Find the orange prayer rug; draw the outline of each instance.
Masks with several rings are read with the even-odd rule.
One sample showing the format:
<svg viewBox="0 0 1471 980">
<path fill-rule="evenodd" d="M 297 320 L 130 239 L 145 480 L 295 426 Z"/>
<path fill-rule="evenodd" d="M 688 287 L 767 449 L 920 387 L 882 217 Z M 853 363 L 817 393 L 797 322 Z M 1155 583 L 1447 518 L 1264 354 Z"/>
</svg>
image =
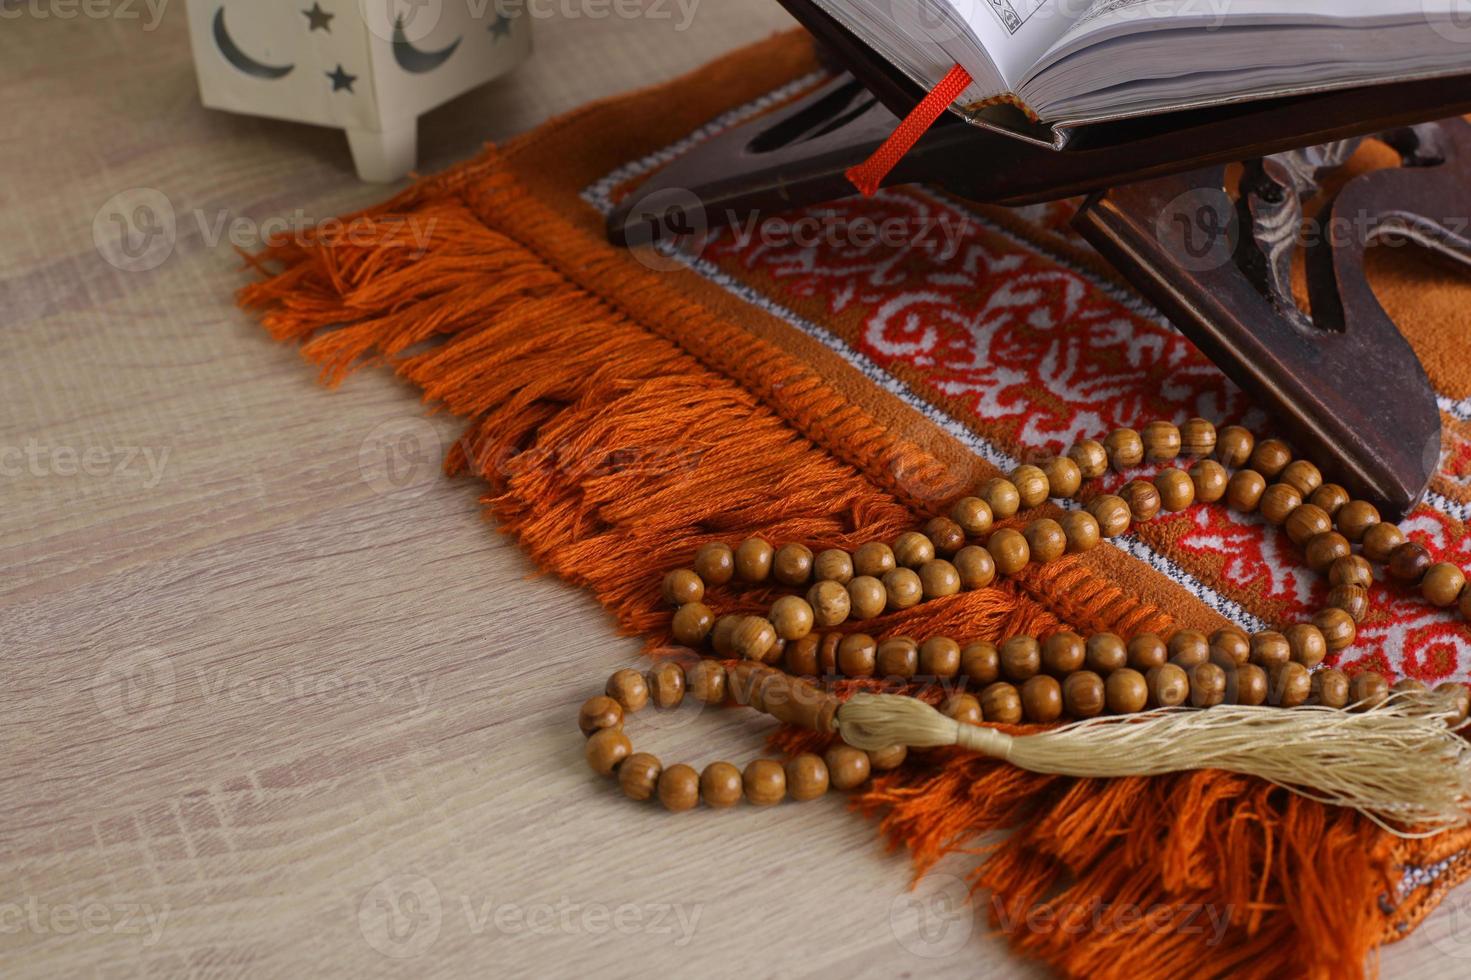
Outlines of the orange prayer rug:
<svg viewBox="0 0 1471 980">
<path fill-rule="evenodd" d="M 486 480 L 488 511 L 545 568 L 587 588 L 657 655 L 668 655 L 670 611 L 658 599 L 659 579 L 706 542 L 761 537 L 843 549 L 917 526 L 984 478 L 1084 437 L 1159 417 L 1271 426 L 1239 391 L 1067 229 L 1067 202 L 1014 211 L 975 206 L 923 186 L 894 189 L 715 233 L 681 255 L 632 255 L 606 244 L 603 219 L 615 202 L 684 148 L 809 90 L 822 80 L 806 37 L 793 33 L 736 53 L 669 85 L 588 106 L 419 184 L 356 219 L 376 234 L 278 244 L 256 260 L 263 277 L 241 293 L 277 339 L 296 341 L 332 384 L 363 364 L 385 365 L 422 389 L 426 402 L 467 420 L 445 468 Z M 1016 951 L 1075 976 L 1356 975 L 1372 964 L 1373 948 L 1406 935 L 1471 868 L 1471 831 L 1402 841 L 1361 818 L 1245 777 L 1214 771 L 1108 781 L 1044 776 L 945 749 L 875 779 L 854 800 L 923 871 L 951 850 L 975 854 L 973 881 Z M 1112 543 L 985 588 L 882 617 L 866 628 L 879 635 L 998 637 L 1019 632 L 1212 630 L 1230 621 L 1252 630 L 1305 618 L 1324 604 L 1326 581 L 1307 572 L 1286 533 L 1254 516 L 1199 506 L 1154 520 Z M 1381 299 L 1418 351 L 1440 396 L 1445 432 L 1441 467 L 1427 499 L 1402 526 L 1438 559 L 1471 566 L 1471 369 L 1460 318 L 1471 289 L 1402 249 L 1376 251 L 1370 271 Z M 1329 658 L 1336 666 L 1438 683 L 1471 675 L 1471 626 L 1386 583 L 1350 649 Z M 1226 941 L 1203 929 L 1036 928 L 1035 908 L 1106 910 L 1117 906 L 1228 909 Z M 712 591 L 717 612 L 764 608 L 768 595 Z M 784 731 L 779 746 L 811 745 L 814 736 Z M 412 219 L 427 239 L 392 233 Z M 1368 146 L 1355 166 L 1383 165 Z"/>
</svg>

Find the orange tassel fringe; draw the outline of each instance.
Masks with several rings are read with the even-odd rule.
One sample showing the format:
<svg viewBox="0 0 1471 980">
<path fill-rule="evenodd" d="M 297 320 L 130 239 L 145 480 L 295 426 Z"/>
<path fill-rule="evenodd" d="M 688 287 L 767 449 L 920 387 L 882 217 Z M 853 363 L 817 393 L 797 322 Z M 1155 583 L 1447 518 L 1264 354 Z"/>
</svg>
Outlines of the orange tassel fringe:
<svg viewBox="0 0 1471 980">
<path fill-rule="evenodd" d="M 385 363 L 423 390 L 425 400 L 469 421 L 445 463 L 449 473 L 473 473 L 491 484 L 485 504 L 543 568 L 591 589 L 628 631 L 647 634 L 651 653 L 667 654 L 669 614 L 657 600 L 659 577 L 705 542 L 752 535 L 846 548 L 914 526 L 921 504 L 909 495 L 917 473 L 943 482 L 939 461 L 885 430 L 800 362 L 680 296 L 671 282 L 642 269 L 523 190 L 504 158 L 492 149 L 479 160 L 428 180 L 356 220 L 366 232 L 343 240 L 277 244 L 252 260 L 266 277 L 241 291 L 276 339 L 297 341 L 333 385 L 362 363 Z M 952 850 L 978 854 L 973 884 L 992 893 L 993 920 L 1017 950 L 1075 976 L 1278 975 L 1340 976 L 1360 972 L 1388 924 L 1378 899 L 1393 894 L 1397 842 L 1365 820 L 1230 774 L 1209 772 L 1107 782 L 1042 776 L 959 752 L 935 751 L 878 780 L 856 798 L 856 806 L 877 819 L 890 846 L 910 849 L 920 874 Z M 895 614 L 871 625 L 875 631 L 986 637 L 1047 630 L 1058 623 L 1130 633 L 1169 625 L 1161 612 L 1133 601 L 1070 559 L 1032 571 L 1014 583 Z M 1035 928 L 1041 907 L 1099 915 L 1204 906 L 1230 919 L 1222 942 L 1199 913 L 1199 931 L 1173 927 Z M 710 602 L 722 611 L 769 602 L 760 591 L 733 596 L 713 589 Z M 812 746 L 815 736 L 785 730 L 773 741 L 788 748 Z M 1002 828 L 1010 835 L 979 848 L 977 836 Z M 629 294 L 661 316 L 631 315 Z"/>
</svg>

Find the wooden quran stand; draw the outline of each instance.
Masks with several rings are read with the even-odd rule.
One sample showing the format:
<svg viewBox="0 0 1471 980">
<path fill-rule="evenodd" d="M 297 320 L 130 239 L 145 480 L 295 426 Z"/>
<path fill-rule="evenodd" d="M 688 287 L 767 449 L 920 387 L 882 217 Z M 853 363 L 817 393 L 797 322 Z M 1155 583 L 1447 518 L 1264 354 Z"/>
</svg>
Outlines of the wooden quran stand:
<svg viewBox="0 0 1471 980">
<path fill-rule="evenodd" d="M 1365 248 L 1381 237 L 1412 241 L 1461 263 L 1471 264 L 1471 242 L 1461 234 L 1471 216 L 1471 126 L 1458 117 L 1471 111 L 1470 74 L 1189 111 L 1086 127 L 1061 152 L 974 126 L 948 113 L 896 167 L 884 184 L 929 183 L 972 201 L 1015 206 L 1089 194 L 1073 221 L 1076 229 L 1242 389 L 1276 416 L 1276 425 L 1335 480 L 1397 521 L 1421 499 L 1440 460 L 1440 418 L 1434 393 L 1418 358 L 1373 295 L 1363 267 Z M 735 223 L 855 194 L 843 173 L 875 150 L 925 94 L 808 0 L 779 0 L 817 38 L 824 61 L 847 72 L 790 105 L 708 140 L 657 173 L 609 216 L 609 239 L 623 246 L 688 234 L 693 222 Z M 1400 153 L 1404 166 L 1351 179 L 1319 212 L 1318 226 L 1329 232 L 1304 243 L 1312 315 L 1302 312 L 1291 295 L 1290 272 L 1305 201 L 1320 193 L 1319 179 L 1348 160 L 1362 139 L 1375 134 Z M 1244 166 L 1234 198 L 1225 181 L 1228 163 Z M 704 214 L 689 215 L 691 200 Z"/>
</svg>

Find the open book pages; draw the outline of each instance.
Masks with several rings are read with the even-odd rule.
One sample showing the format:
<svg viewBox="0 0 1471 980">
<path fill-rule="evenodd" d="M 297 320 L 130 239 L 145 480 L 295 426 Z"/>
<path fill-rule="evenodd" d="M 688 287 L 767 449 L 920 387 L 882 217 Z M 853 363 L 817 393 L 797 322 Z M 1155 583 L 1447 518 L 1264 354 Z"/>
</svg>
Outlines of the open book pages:
<svg viewBox="0 0 1471 980">
<path fill-rule="evenodd" d="M 1093 122 L 1252 99 L 1471 71 L 1471 18 L 1457 12 L 1464 0 L 817 0 L 824 9 L 922 87 L 933 87 L 957 62 L 969 71 L 975 82 L 956 104 L 956 111 L 973 118 L 976 107 L 1000 99 L 1020 103 L 1031 114 L 1059 131 Z"/>
</svg>

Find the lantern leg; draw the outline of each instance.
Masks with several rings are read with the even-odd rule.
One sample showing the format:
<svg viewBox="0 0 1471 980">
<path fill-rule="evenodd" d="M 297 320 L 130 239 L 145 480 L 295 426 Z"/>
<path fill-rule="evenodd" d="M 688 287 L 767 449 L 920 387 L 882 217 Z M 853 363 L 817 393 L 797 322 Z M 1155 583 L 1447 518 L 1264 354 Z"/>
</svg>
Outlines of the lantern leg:
<svg viewBox="0 0 1471 980">
<path fill-rule="evenodd" d="M 361 180 L 372 183 L 391 183 L 404 177 L 415 169 L 417 161 L 417 117 L 379 130 L 350 128 L 346 131 L 356 170 Z"/>
</svg>

